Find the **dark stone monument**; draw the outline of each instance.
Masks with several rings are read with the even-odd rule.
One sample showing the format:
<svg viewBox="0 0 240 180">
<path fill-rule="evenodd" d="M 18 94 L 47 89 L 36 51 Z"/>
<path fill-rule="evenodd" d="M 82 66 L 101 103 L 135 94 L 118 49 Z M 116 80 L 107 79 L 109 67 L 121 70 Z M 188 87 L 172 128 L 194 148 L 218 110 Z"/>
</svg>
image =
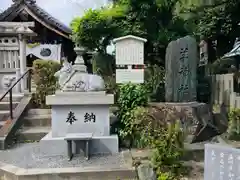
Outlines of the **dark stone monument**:
<svg viewBox="0 0 240 180">
<path fill-rule="evenodd" d="M 175 41 L 170 42 L 167 48 L 166 53 L 166 74 L 165 89 L 166 95 L 165 93 L 165 98 L 167 102 L 189 102 L 196 101 L 196 97 L 197 93 L 196 94 L 197 81 L 196 77 L 197 73 L 197 65 L 199 60 L 197 56 L 197 45 L 196 41 L 193 37 L 189 36 L 184 37 L 179 39 Z"/>
<path fill-rule="evenodd" d="M 204 180 L 239 180 L 240 178 L 240 150 L 226 146 L 216 145 L 210 144 L 206 144 L 205 147 L 204 176 Z"/>
<path fill-rule="evenodd" d="M 189 36 L 184 37 L 176 40 L 169 43 L 166 52 L 166 68 L 165 95 L 166 105 L 172 106 L 180 111 L 187 111 L 187 116 L 183 117 L 178 117 L 181 121 L 183 128 L 187 133 L 189 135 L 188 139 L 191 143 L 195 143 L 202 142 L 209 140 L 214 137 L 223 133 L 227 130 L 228 125 L 227 120 L 227 113 L 214 114 L 210 105 L 203 103 L 196 102 L 197 100 L 197 67 L 199 63 L 199 59 L 197 56 L 197 45 L 196 41 L 193 37 Z"/>
</svg>

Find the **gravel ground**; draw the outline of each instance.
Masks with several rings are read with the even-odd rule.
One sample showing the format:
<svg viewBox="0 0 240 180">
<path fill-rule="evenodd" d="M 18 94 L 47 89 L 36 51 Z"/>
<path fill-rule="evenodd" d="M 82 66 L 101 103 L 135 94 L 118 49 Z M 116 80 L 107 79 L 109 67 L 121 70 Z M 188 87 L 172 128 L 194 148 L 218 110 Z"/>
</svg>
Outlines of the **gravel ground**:
<svg viewBox="0 0 240 180">
<path fill-rule="evenodd" d="M 84 155 L 75 155 L 72 160 L 73 161 L 68 161 L 68 157 L 64 155 L 61 155 L 51 156 L 47 154 L 42 152 L 40 147 L 38 143 L 31 143 L 29 144 L 19 144 L 17 145 L 11 149 L 4 151 L 0 151 L 0 160 L 1 162 L 11 164 L 21 168 L 56 168 L 79 167 L 90 167 L 95 166 L 93 167 L 101 166 L 101 167 L 105 166 L 113 168 L 117 168 L 122 167 L 123 164 L 124 166 L 124 162 L 122 152 L 117 155 L 111 156 L 113 155 L 104 155 L 92 156 L 88 161 L 82 156 Z"/>
</svg>

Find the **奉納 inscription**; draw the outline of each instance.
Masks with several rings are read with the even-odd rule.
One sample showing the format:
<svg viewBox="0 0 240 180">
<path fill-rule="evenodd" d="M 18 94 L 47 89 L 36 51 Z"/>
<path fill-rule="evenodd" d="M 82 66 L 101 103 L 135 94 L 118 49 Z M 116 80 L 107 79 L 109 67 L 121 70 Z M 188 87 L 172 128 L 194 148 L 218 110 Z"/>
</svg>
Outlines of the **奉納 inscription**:
<svg viewBox="0 0 240 180">
<path fill-rule="evenodd" d="M 74 113 L 71 111 L 68 113 L 67 120 L 68 121 L 65 121 L 71 125 L 73 124 L 73 122 L 77 121 L 77 120 Z"/>
<path fill-rule="evenodd" d="M 96 121 L 96 115 L 93 113 L 85 113 L 84 118 L 84 123 L 91 122 L 95 123 Z"/>
</svg>

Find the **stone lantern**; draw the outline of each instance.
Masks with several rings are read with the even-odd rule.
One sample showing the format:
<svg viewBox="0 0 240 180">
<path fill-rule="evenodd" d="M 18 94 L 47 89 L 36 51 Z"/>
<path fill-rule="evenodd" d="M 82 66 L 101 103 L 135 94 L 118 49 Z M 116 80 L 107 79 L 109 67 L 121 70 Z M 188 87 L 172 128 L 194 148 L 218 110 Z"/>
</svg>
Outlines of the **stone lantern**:
<svg viewBox="0 0 240 180">
<path fill-rule="evenodd" d="M 85 65 L 83 58 L 83 54 L 85 51 L 86 50 L 82 47 L 78 45 L 76 45 L 76 47 L 74 49 L 75 53 L 76 51 L 77 56 L 75 62 L 74 69 L 78 70 L 79 72 L 83 72 L 87 73 L 87 67 Z"/>
</svg>

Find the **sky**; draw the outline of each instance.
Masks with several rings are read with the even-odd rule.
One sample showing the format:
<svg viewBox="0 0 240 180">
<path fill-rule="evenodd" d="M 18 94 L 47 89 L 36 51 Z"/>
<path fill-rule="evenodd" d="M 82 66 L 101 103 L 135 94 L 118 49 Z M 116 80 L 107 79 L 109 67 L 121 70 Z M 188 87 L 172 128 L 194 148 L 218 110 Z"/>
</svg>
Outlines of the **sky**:
<svg viewBox="0 0 240 180">
<path fill-rule="evenodd" d="M 36 0 L 37 4 L 42 8 L 45 10 L 54 17 L 61 21 L 63 23 L 68 26 L 73 18 L 77 16 L 81 16 L 83 15 L 85 10 L 91 8 L 95 9 L 100 7 L 106 4 L 108 0 Z M 11 6 L 12 2 L 12 0 L 0 0 L 0 12 L 6 9 Z"/>
</svg>

